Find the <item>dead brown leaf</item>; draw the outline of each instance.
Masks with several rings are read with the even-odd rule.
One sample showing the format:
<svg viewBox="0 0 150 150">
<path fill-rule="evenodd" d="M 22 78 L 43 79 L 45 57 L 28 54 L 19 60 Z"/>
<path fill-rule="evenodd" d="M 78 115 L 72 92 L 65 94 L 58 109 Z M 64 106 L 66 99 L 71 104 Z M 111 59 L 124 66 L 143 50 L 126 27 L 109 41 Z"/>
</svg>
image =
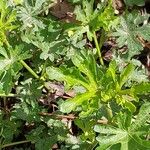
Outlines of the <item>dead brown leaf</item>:
<svg viewBox="0 0 150 150">
<path fill-rule="evenodd" d="M 51 14 L 59 19 L 61 20 L 59 21 L 70 22 L 74 22 L 75 20 L 75 15 L 73 14 L 74 8 L 74 6 L 73 6 L 68 2 L 65 0 L 57 0 L 57 1 L 54 6 L 50 9 Z"/>
</svg>

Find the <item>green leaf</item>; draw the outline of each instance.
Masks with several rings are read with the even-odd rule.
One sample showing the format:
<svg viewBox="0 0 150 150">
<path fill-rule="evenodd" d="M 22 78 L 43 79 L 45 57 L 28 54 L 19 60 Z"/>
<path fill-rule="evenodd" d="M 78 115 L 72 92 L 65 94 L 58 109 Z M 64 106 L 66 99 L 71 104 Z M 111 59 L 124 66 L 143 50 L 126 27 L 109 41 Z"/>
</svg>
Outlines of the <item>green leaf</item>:
<svg viewBox="0 0 150 150">
<path fill-rule="evenodd" d="M 13 24 L 15 22 L 16 18 L 16 11 L 12 9 L 14 8 L 9 7 L 7 1 L 3 0 L 1 0 L 0 3 L 0 15 L 1 13 L 0 18 L 0 45 L 3 45 L 3 43 L 8 44 L 8 42 L 6 36 L 7 36 L 6 33 L 13 30 L 13 29 L 17 28 L 17 26 Z"/>
<path fill-rule="evenodd" d="M 125 131 L 118 128 L 107 127 L 107 128 L 104 126 L 96 125 L 94 128 L 95 131 L 100 133 L 102 134 L 106 134 L 106 137 L 102 136 L 99 136 L 95 139 L 99 142 L 100 146 L 98 149 L 99 150 L 104 150 L 109 147 L 115 144 L 120 143 L 121 143 L 121 145 L 125 146 L 124 142 L 125 143 L 127 143 L 128 139 L 128 133 Z M 124 148 L 121 148 L 121 150 L 127 150 L 126 147 L 122 147 Z"/>
<path fill-rule="evenodd" d="M 116 78 L 116 73 L 117 65 L 115 60 L 114 60 L 110 62 L 109 67 L 107 71 L 107 75 L 111 77 L 112 78 L 114 83 L 115 83 L 117 79 Z"/>
<path fill-rule="evenodd" d="M 150 83 L 148 82 L 144 82 L 142 83 L 141 83 L 137 85 L 135 85 L 131 88 L 134 93 L 138 95 L 147 94 L 150 92 Z"/>
<path fill-rule="evenodd" d="M 13 140 L 14 136 L 16 137 L 20 133 L 19 129 L 21 126 L 20 122 L 19 122 L 13 118 L 12 117 L 10 122 L 10 119 L 6 118 L 4 118 L 4 116 L 1 112 L 0 110 L 0 132 L 1 130 L 0 135 L 1 139 L 0 144 L 0 149 L 2 145 L 5 144 L 11 143 Z"/>
<path fill-rule="evenodd" d="M 94 19 L 92 21 L 91 19 L 90 26 L 91 26 L 93 31 L 96 31 L 100 29 L 101 28 L 102 28 L 106 31 L 110 31 L 112 28 L 113 27 L 117 25 L 118 24 L 118 20 L 114 13 L 114 8 L 112 6 L 112 1 L 110 0 L 106 1 L 104 1 L 101 3 L 97 5 L 97 9 L 94 11 L 93 15 L 95 15 Z"/>
<path fill-rule="evenodd" d="M 70 86 L 80 85 L 84 87 L 86 90 L 85 92 L 81 94 L 77 94 L 77 96 L 71 99 L 67 100 L 63 103 L 60 106 L 60 110 L 65 113 L 68 113 L 76 109 L 78 107 L 76 106 L 81 106 L 83 102 L 88 101 L 95 97 L 96 96 L 95 94 L 97 91 L 97 75 L 98 69 L 96 63 L 92 54 L 91 53 L 91 52 L 82 51 L 79 53 L 80 52 L 75 53 L 73 57 L 72 56 L 72 61 L 76 67 L 77 68 L 71 67 L 73 68 L 59 67 L 61 68 L 48 67 L 46 70 L 47 76 L 48 74 L 49 79 L 53 80 L 64 81 Z"/>
<path fill-rule="evenodd" d="M 12 88 L 13 83 L 12 80 L 12 76 L 11 69 L 10 69 L 8 70 L 7 70 L 6 74 L 4 73 L 5 74 L 1 81 L 0 81 L 3 85 L 3 90 L 4 90 L 6 95 L 10 93 Z"/>
<path fill-rule="evenodd" d="M 95 97 L 94 93 L 92 92 L 88 92 L 78 95 L 74 98 L 67 100 L 63 103 L 62 103 L 60 107 L 60 111 L 64 113 L 70 113 L 71 111 L 76 109 L 76 107 L 81 105 L 84 101 L 88 101 L 89 100 L 93 98 L 91 97 Z"/>
<path fill-rule="evenodd" d="M 38 15 L 42 13 L 43 12 L 44 12 L 49 9 L 50 4 L 52 4 L 52 1 L 48 0 L 37 0 L 32 2 L 34 3 L 32 3 L 28 0 L 24 0 L 22 4 L 22 5 L 17 7 L 17 15 L 22 23 L 23 23 L 22 27 L 22 31 L 23 30 L 31 28 L 33 32 L 34 31 L 38 31 L 39 28 L 43 29 L 47 26 L 43 23 L 43 19 L 42 17 L 38 17 Z"/>
<path fill-rule="evenodd" d="M 54 119 L 50 118 L 43 118 L 43 121 L 41 121 L 45 124 L 34 123 L 36 124 L 34 129 L 31 130 L 26 136 L 26 138 L 32 142 L 34 145 L 35 143 L 35 149 L 39 150 L 43 149 L 44 150 L 52 149 L 53 145 L 57 142 L 64 142 L 67 137 L 68 132 L 67 131 L 64 123 L 63 123 L 59 120 Z"/>
<path fill-rule="evenodd" d="M 80 5 L 76 6 L 74 13 L 76 14 L 76 19 L 80 21 L 84 24 L 87 24 L 91 18 L 92 17 L 93 9 L 94 0 L 89 0 L 91 1 L 86 0 L 82 2 L 82 8 Z"/>
<path fill-rule="evenodd" d="M 76 85 L 81 85 L 87 88 L 88 90 L 89 86 L 87 81 L 76 68 L 72 68 L 68 69 L 64 67 L 58 68 L 50 67 L 49 66 L 46 70 L 47 73 L 49 78 L 52 80 L 65 81 L 71 86 Z"/>
<path fill-rule="evenodd" d="M 135 136 L 134 139 L 134 141 L 140 145 L 145 149 L 149 149 L 150 147 L 150 141 L 146 140 L 148 141 L 144 140 L 143 140 L 137 136 Z"/>
<path fill-rule="evenodd" d="M 80 51 L 82 52 L 80 54 L 76 53 L 73 55 L 72 60 L 72 61 L 77 68 L 78 66 L 78 68 L 80 71 L 81 72 L 85 74 L 88 78 L 94 89 L 95 88 L 96 90 L 97 86 L 96 80 L 97 78 L 97 68 L 96 63 L 94 57 L 91 53 L 88 53 L 84 51 Z"/>
<path fill-rule="evenodd" d="M 140 6 L 144 6 L 145 4 L 145 0 L 124 0 L 126 4 L 126 5 L 131 6 L 135 5 Z"/>
<path fill-rule="evenodd" d="M 0 47 L 0 55 L 1 53 L 0 62 L 0 71 L 8 70 L 6 69 L 9 68 L 9 67 L 12 63 L 13 62 L 12 59 L 10 59 L 8 55 L 6 50 L 4 48 Z"/>
<path fill-rule="evenodd" d="M 150 110 L 150 103 L 146 103 L 142 105 L 135 121 L 131 118 L 131 114 L 125 113 L 119 113 L 117 116 L 116 125 L 112 126 L 108 125 L 95 125 L 94 127 L 94 131 L 100 133 L 100 135 L 95 139 L 99 142 L 100 146 L 96 149 L 99 150 L 104 150 L 108 148 L 112 149 L 111 148 L 112 146 L 117 144 L 120 143 L 121 145 L 121 150 L 126 150 L 130 149 L 130 145 L 131 141 L 133 144 L 133 141 L 135 145 L 138 144 L 142 146 L 144 150 L 144 147 L 149 149 L 150 142 L 146 140 L 147 139 L 143 136 L 147 134 L 147 131 L 144 129 L 149 125 L 145 122 L 148 121 L 150 118 L 150 114 L 149 116 Z M 127 117 L 127 115 L 130 115 L 130 117 Z M 134 149 L 132 144 L 132 148 Z M 132 119 L 132 123 L 131 121 Z M 147 130 L 149 130 L 148 128 Z"/>
<path fill-rule="evenodd" d="M 5 71 L 12 67 L 12 66 L 14 63 L 20 61 L 18 60 L 23 60 L 31 57 L 31 55 L 27 53 L 29 52 L 27 51 L 22 49 L 24 48 L 20 45 L 16 46 L 15 48 L 11 47 L 7 47 L 9 48 L 5 49 L 1 47 L 0 48 L 0 52 L 1 50 L 0 55 L 0 71 Z"/>
<path fill-rule="evenodd" d="M 97 121 L 91 118 L 85 117 L 87 118 L 79 119 L 75 119 L 75 123 L 83 132 L 82 136 L 81 134 L 80 137 L 83 141 L 89 142 L 93 142 L 95 139 L 95 132 L 93 130 L 93 126 L 94 126 L 96 122 Z"/>
<path fill-rule="evenodd" d="M 133 72 L 135 68 L 133 64 L 128 64 L 126 68 L 125 66 L 125 68 L 120 75 L 120 84 L 119 82 L 120 89 L 126 81 L 130 79 L 129 78 Z"/>
<path fill-rule="evenodd" d="M 129 130 L 132 132 L 133 131 L 138 131 L 139 129 L 140 128 L 145 125 L 145 122 L 149 120 L 150 120 L 150 103 L 146 103 L 142 105 L 140 109 L 139 114 L 137 116 L 136 120 L 132 125 Z"/>
<path fill-rule="evenodd" d="M 36 49 L 42 50 L 38 52 L 40 56 L 40 59 L 47 60 L 53 62 L 55 57 L 55 59 L 60 59 L 60 55 L 67 55 L 68 52 L 69 55 L 71 50 L 69 46 L 69 44 L 66 37 L 66 32 L 64 33 L 62 33 L 62 31 L 65 25 L 63 27 L 58 21 L 52 20 L 50 17 L 48 20 L 44 20 L 44 24 L 45 24 L 49 25 L 43 28 L 39 28 L 38 31 L 35 32 L 35 31 L 31 29 L 32 30 L 28 30 L 23 34 L 21 36 L 22 40 L 27 43 L 30 44 L 34 45 Z M 69 56 L 65 56 L 67 57 Z"/>
<path fill-rule="evenodd" d="M 138 37 L 142 37 L 143 39 L 148 40 L 150 39 L 150 25 L 148 24 L 144 24 L 143 22 L 149 19 L 149 15 L 142 16 L 141 15 L 139 19 L 139 14 L 136 12 L 132 12 L 134 13 L 129 13 L 125 15 L 120 17 L 120 24 L 117 28 L 116 26 L 116 33 L 115 31 L 112 35 L 119 38 L 117 38 L 118 47 L 124 47 L 122 46 L 127 45 L 128 49 L 127 54 L 129 59 L 133 57 L 135 55 L 139 54 L 143 47 L 139 40 L 138 41 Z M 140 25 L 143 24 L 142 26 Z"/>
<path fill-rule="evenodd" d="M 135 112 L 136 110 L 136 106 L 131 102 L 127 100 L 126 102 L 125 100 L 125 104 L 124 104 L 126 108 L 129 108 L 127 109 L 131 112 Z"/>
<path fill-rule="evenodd" d="M 107 31 L 109 31 L 112 26 L 116 23 L 117 25 L 116 17 L 114 16 L 114 12 L 111 1 L 105 1 L 97 4 L 97 8 L 95 10 L 93 9 L 95 2 L 94 4 L 94 0 L 84 0 L 83 2 L 82 0 L 82 5 L 79 5 L 75 7 L 75 11 L 74 12 L 76 16 L 76 19 L 81 22 L 79 27 L 73 29 L 71 30 L 75 31 L 72 37 L 71 38 L 72 41 L 75 41 L 71 44 L 76 45 L 78 44 L 76 44 L 79 40 L 83 39 L 83 34 L 86 33 L 89 40 L 92 41 L 93 37 L 93 32 L 100 30 L 102 28 Z"/>
<path fill-rule="evenodd" d="M 28 54 L 28 51 L 22 49 L 24 48 L 20 45 L 19 45 L 14 48 L 13 47 L 9 47 L 6 49 L 5 49 L 1 47 L 0 48 L 0 73 L 1 77 L 0 82 L 6 95 L 10 93 L 13 85 L 12 81 L 15 76 L 16 76 L 18 72 L 22 67 L 19 62 L 21 60 L 23 60 L 31 57 L 32 56 Z"/>
<path fill-rule="evenodd" d="M 119 128 L 124 129 L 124 128 L 128 130 L 128 129 L 131 125 L 132 119 L 132 113 L 130 111 L 126 111 L 126 113 L 120 112 L 117 117 L 117 124 Z"/>
</svg>

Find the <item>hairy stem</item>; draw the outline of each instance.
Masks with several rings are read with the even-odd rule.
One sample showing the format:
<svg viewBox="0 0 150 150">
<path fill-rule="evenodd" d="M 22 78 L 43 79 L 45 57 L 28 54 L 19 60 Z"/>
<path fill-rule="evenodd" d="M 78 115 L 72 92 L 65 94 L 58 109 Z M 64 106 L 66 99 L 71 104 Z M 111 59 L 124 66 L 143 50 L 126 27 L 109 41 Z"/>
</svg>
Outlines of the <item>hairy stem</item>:
<svg viewBox="0 0 150 150">
<path fill-rule="evenodd" d="M 7 144 L 1 146 L 1 148 L 3 148 L 16 145 L 27 143 L 32 141 L 26 140 L 24 141 L 15 142 Z"/>
<path fill-rule="evenodd" d="M 99 58 L 101 66 L 102 65 L 104 65 L 104 62 L 103 61 L 101 52 L 102 42 L 103 41 L 102 38 L 104 38 L 102 34 L 100 40 L 100 44 L 98 44 L 98 41 L 96 36 L 96 32 L 94 30 L 93 35 L 93 36 L 95 44 Z"/>
<path fill-rule="evenodd" d="M 20 63 L 33 75 L 36 79 L 40 79 L 40 77 L 34 72 L 32 68 L 31 68 L 22 60 L 20 60 Z"/>
</svg>

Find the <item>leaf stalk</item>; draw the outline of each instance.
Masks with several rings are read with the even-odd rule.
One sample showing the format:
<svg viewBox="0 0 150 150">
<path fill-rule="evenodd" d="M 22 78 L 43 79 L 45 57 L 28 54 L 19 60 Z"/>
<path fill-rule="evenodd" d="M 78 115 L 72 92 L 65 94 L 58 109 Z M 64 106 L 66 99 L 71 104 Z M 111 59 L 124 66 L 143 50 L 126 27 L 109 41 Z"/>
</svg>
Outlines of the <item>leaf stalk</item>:
<svg viewBox="0 0 150 150">
<path fill-rule="evenodd" d="M 20 63 L 33 75 L 36 79 L 40 79 L 40 77 L 34 72 L 32 68 L 27 65 L 23 60 L 20 60 Z"/>
<path fill-rule="evenodd" d="M 96 32 L 94 30 L 93 35 L 94 41 L 97 51 L 99 58 L 101 66 L 102 65 L 104 65 L 103 59 L 102 58 L 101 49 L 104 39 L 104 30 L 102 30 L 100 40 L 100 44 L 98 44 L 98 41 L 96 36 Z"/>
<path fill-rule="evenodd" d="M 16 97 L 18 95 L 11 93 L 6 95 L 5 93 L 0 93 L 0 97 Z"/>
<path fill-rule="evenodd" d="M 23 141 L 15 142 L 7 144 L 1 146 L 1 148 L 9 147 L 12 146 L 26 143 L 31 142 L 30 140 L 25 140 Z"/>
</svg>

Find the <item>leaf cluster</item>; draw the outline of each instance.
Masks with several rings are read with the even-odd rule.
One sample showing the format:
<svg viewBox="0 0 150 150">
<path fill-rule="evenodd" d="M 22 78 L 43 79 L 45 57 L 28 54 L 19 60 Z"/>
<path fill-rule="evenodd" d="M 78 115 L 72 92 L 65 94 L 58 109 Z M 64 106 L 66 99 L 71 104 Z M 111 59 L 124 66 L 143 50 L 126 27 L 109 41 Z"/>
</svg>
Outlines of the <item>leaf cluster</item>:
<svg viewBox="0 0 150 150">
<path fill-rule="evenodd" d="M 149 16 L 148 12 L 141 15 L 137 9 L 145 4 L 145 0 L 124 0 L 127 9 L 121 14 L 115 14 L 115 11 L 112 0 L 99 1 L 93 0 L 70 0 L 66 1 L 42 0 L 0 0 L 0 149 L 29 150 L 33 149 L 40 150 L 47 150 L 55 148 L 65 150 L 70 149 L 93 150 L 91 149 L 104 150 L 108 149 L 113 150 L 150 150 L 150 144 L 149 140 L 150 132 L 150 110 L 149 97 L 150 89 L 150 83 L 144 67 L 136 58 L 147 58 L 144 63 L 149 68 L 149 51 L 145 54 L 141 56 L 142 51 L 149 47 L 150 33 Z M 62 7 L 74 7 L 74 12 L 67 12 L 65 18 L 61 19 L 53 16 L 52 12 L 54 8 Z M 108 61 L 105 57 L 110 50 L 112 58 Z M 56 13 L 63 13 L 62 10 L 56 9 Z M 55 88 L 47 86 L 47 83 L 51 83 Z M 108 43 L 111 43 L 111 49 L 108 48 Z M 69 16 L 71 21 L 65 22 Z M 58 94 L 62 87 L 63 93 Z"/>
</svg>

